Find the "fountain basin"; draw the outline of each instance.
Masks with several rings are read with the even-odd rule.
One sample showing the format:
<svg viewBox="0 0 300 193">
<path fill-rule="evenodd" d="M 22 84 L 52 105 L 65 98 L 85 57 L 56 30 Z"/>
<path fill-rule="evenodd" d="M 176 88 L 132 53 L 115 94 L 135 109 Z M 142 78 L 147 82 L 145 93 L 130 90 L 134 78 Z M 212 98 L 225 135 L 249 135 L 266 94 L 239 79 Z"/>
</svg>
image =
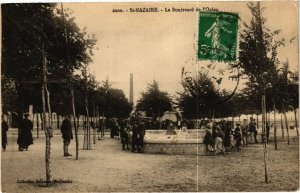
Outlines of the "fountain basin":
<svg viewBox="0 0 300 193">
<path fill-rule="evenodd" d="M 205 134 L 205 130 L 199 129 L 200 130 L 193 129 L 184 131 L 182 130 L 175 130 L 177 134 L 175 135 L 166 135 L 166 130 L 147 130 L 144 139 L 144 153 L 169 154 L 188 154 L 197 155 L 205 153 L 205 146 L 203 143 L 203 139 Z"/>
</svg>

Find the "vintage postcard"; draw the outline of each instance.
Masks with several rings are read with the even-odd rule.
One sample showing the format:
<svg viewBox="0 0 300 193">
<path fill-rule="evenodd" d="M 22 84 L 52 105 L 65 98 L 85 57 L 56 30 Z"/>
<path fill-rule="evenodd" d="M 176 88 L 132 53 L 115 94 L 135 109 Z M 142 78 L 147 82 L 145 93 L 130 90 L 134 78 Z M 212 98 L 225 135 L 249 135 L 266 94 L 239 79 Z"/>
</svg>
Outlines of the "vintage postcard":
<svg viewBox="0 0 300 193">
<path fill-rule="evenodd" d="M 254 192 L 297 191 L 299 187 L 299 26 L 297 1 L 207 1 L 179 2 L 107 2 L 5 3 L 1 4 L 1 140 L 2 144 L 1 159 L 1 192 L 244 192 Z"/>
</svg>

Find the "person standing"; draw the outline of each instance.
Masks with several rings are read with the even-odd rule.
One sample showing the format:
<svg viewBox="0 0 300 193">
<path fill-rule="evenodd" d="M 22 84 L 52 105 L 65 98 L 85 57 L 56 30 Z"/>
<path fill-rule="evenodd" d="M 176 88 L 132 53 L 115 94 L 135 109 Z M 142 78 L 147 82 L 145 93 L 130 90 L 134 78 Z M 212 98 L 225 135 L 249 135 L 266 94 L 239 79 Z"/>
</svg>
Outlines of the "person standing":
<svg viewBox="0 0 300 193">
<path fill-rule="evenodd" d="M 125 150 L 125 145 L 127 146 L 127 150 L 129 150 L 129 138 L 127 126 L 127 122 L 124 120 L 121 125 L 121 127 L 120 132 L 121 136 L 122 150 Z"/>
<path fill-rule="evenodd" d="M 64 155 L 65 157 L 72 156 L 72 155 L 68 153 L 68 147 L 70 143 L 71 140 L 73 139 L 72 128 L 71 122 L 69 116 L 68 116 L 63 120 L 60 130 L 61 130 L 64 146 L 63 145 Z"/>
<path fill-rule="evenodd" d="M 224 142 L 225 152 L 228 152 L 226 153 L 230 152 L 231 142 L 231 136 L 233 133 L 231 126 L 231 124 L 232 123 L 228 122 L 225 124 L 224 133 Z"/>
<path fill-rule="evenodd" d="M 243 124 L 241 125 L 242 137 L 243 146 L 247 146 L 248 144 L 248 128 L 249 128 L 247 123 L 247 119 L 243 119 Z"/>
<path fill-rule="evenodd" d="M 234 138 L 236 142 L 235 146 L 236 146 L 238 153 L 240 150 L 242 137 L 240 128 L 240 124 L 238 123 L 237 122 L 236 127 L 234 133 Z"/>
<path fill-rule="evenodd" d="M 206 155 L 213 154 L 214 150 L 212 146 L 213 141 L 212 134 L 212 129 L 208 127 L 206 127 L 205 130 L 205 135 L 203 141 L 204 145 L 205 143 L 206 149 Z"/>
<path fill-rule="evenodd" d="M 2 131 L 2 148 L 4 152 L 6 149 L 7 141 L 7 137 L 8 125 L 6 121 L 4 120 L 4 116 L 2 116 L 2 129 L 1 127 Z"/>
<path fill-rule="evenodd" d="M 18 136 L 17 143 L 19 146 L 19 151 L 28 150 L 28 148 L 32 143 L 33 145 L 33 139 L 32 135 L 33 123 L 28 119 L 29 115 L 30 114 L 26 113 L 24 115 L 25 118 L 21 121 L 18 131 Z"/>
<path fill-rule="evenodd" d="M 137 148 L 138 152 L 141 153 L 144 145 L 144 138 L 146 130 L 145 127 L 145 122 L 141 121 L 139 124 L 138 129 L 138 133 Z"/>
<path fill-rule="evenodd" d="M 251 143 L 252 141 L 252 134 L 254 137 L 255 143 L 258 143 L 257 138 L 257 132 L 255 120 L 251 117 L 250 116 L 249 130 L 251 138 Z"/>
<path fill-rule="evenodd" d="M 136 120 L 134 120 L 132 128 L 132 134 L 131 138 L 132 137 L 131 141 L 132 145 L 131 151 L 134 152 L 135 152 L 136 148 L 137 150 L 138 144 L 138 128 L 139 130 L 138 121 Z"/>
</svg>

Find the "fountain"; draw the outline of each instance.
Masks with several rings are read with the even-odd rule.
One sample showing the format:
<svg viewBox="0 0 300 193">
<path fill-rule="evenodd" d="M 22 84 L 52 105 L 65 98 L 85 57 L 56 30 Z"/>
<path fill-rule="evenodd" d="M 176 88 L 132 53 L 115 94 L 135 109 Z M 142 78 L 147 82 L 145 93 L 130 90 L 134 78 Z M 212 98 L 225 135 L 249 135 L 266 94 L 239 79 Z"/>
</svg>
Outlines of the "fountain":
<svg viewBox="0 0 300 193">
<path fill-rule="evenodd" d="M 175 130 L 174 134 L 170 135 L 166 135 L 166 130 L 147 130 L 144 139 L 144 153 L 170 154 L 205 154 L 205 145 L 203 144 L 203 140 L 205 133 L 204 129 L 179 129 Z"/>
</svg>

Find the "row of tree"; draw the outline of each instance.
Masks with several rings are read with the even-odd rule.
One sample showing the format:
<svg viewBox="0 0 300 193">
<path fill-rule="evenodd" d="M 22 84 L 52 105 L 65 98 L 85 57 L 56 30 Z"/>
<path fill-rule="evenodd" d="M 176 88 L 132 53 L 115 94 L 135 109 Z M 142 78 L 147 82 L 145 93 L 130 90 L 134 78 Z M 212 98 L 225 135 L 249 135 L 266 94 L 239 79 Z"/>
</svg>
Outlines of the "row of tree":
<svg viewBox="0 0 300 193">
<path fill-rule="evenodd" d="M 46 141 L 46 151 L 45 156 L 47 185 L 51 185 L 51 171 L 50 167 L 52 118 L 50 113 L 54 111 L 61 115 L 72 114 L 75 131 L 76 149 L 76 159 L 78 159 L 78 151 L 79 147 L 78 132 L 75 116 L 82 114 L 89 116 L 88 112 L 108 117 L 127 117 L 131 111 L 132 106 L 125 97 L 123 91 L 111 88 L 108 80 L 100 83 L 95 80 L 95 77 L 87 73 L 87 66 L 92 60 L 93 50 L 96 44 L 95 35 L 89 36 L 84 30 L 80 30 L 75 22 L 75 18 L 71 16 L 69 9 L 65 10 L 61 3 L 61 8 L 56 4 L 47 3 L 35 4 L 29 4 L 21 3 L 19 4 L 6 4 L 2 6 L 2 63 L 1 68 L 2 112 L 12 111 L 16 111 L 21 119 L 24 112 L 28 111 L 28 105 L 34 105 L 34 112 L 42 113 L 42 128 L 44 128 Z M 84 149 L 90 149 L 90 126 L 85 126 Z M 48 118 L 46 118 L 46 112 L 48 112 Z M 89 117 L 87 121 L 89 124 Z"/>
<path fill-rule="evenodd" d="M 70 15 L 68 10 L 63 11 L 55 4 L 7 4 L 2 6 L 2 19 L 4 27 L 2 33 L 2 63 L 1 67 L 2 73 L 1 77 L 2 87 L 2 108 L 3 112 L 14 111 L 21 115 L 28 110 L 29 105 L 34 105 L 34 112 L 42 112 L 41 88 L 42 80 L 42 64 L 44 59 L 46 59 L 47 69 L 46 68 L 47 85 L 50 95 L 51 110 L 61 115 L 72 114 L 72 106 L 70 93 L 70 89 L 74 90 L 76 114 L 86 114 L 85 103 L 85 99 L 87 95 L 90 112 L 97 110 L 99 114 L 111 117 L 127 117 L 131 111 L 132 105 L 128 103 L 123 91 L 117 89 L 113 89 L 107 80 L 101 83 L 96 81 L 94 76 L 87 73 L 86 65 L 93 61 L 91 58 L 96 41 L 95 36 L 90 36 L 84 31 L 80 30 L 75 22 L 75 18 Z M 76 75 L 75 72 L 81 72 Z"/>
<path fill-rule="evenodd" d="M 15 111 L 21 113 L 27 109 L 29 104 L 33 104 L 35 112 L 41 112 L 41 94 L 40 88 L 42 80 L 42 51 L 43 45 L 47 56 L 47 66 L 48 88 L 51 95 L 50 99 L 52 110 L 61 115 L 72 114 L 72 109 L 69 90 L 73 87 L 75 99 L 76 114 L 86 114 L 85 103 L 85 98 L 88 99 L 89 112 L 96 112 L 102 116 L 123 118 L 128 117 L 132 109 L 132 104 L 128 103 L 123 91 L 111 88 L 108 80 L 98 83 L 92 74 L 87 74 L 86 64 L 90 63 L 96 41 L 95 36 L 89 37 L 87 33 L 79 29 L 70 13 L 63 14 L 56 4 L 8 4 L 3 6 L 3 27 L 2 73 L 1 77 L 2 85 L 2 111 Z M 251 114 L 260 112 L 261 106 L 261 94 L 265 92 L 266 98 L 271 99 L 266 101 L 266 111 L 278 110 L 282 112 L 290 110 L 296 111 L 298 107 L 298 73 L 289 71 L 288 61 L 280 63 L 277 56 L 277 48 L 286 44 L 285 39 L 276 40 L 276 35 L 280 34 L 280 30 L 272 31 L 266 27 L 266 19 L 261 16 L 260 9 L 257 4 L 251 3 L 248 6 L 253 16 L 250 24 L 243 23 L 244 29 L 240 34 L 240 45 L 239 62 L 230 65 L 241 70 L 240 76 L 247 80 L 245 89 L 233 95 L 228 91 L 220 90 L 208 73 L 199 71 L 196 77 L 182 79 L 182 84 L 184 91 L 178 94 L 177 100 L 173 101 L 167 92 L 161 91 L 156 81 L 149 85 L 137 104 L 137 110 L 146 111 L 147 115 L 155 119 L 173 108 L 179 108 L 182 113 L 183 117 L 187 119 L 238 116 L 242 114 Z M 74 75 L 74 71 L 81 71 L 81 75 Z"/>
<path fill-rule="evenodd" d="M 283 113 L 292 110 L 296 113 L 296 110 L 299 106 L 299 93 L 298 72 L 291 72 L 289 69 L 289 61 L 280 62 L 278 58 L 278 48 L 291 43 L 295 38 L 288 41 L 283 38 L 278 38 L 279 30 L 272 31 L 268 29 L 266 23 L 267 19 L 263 17 L 261 13 L 263 9 L 261 8 L 259 3 L 249 3 L 248 7 L 252 14 L 252 18 L 249 24 L 243 22 L 243 29 L 240 34 L 239 50 L 239 58 L 238 62 L 228 65 L 241 71 L 238 78 L 246 79 L 245 88 L 233 95 L 231 91 L 220 90 L 208 73 L 202 71 L 198 72 L 197 76 L 192 78 L 190 77 L 184 79 L 182 84 L 185 92 L 179 93 L 178 106 L 183 111 L 183 116 L 187 118 L 222 117 L 239 116 L 242 114 L 260 114 L 262 106 L 262 93 L 267 99 L 265 103 L 267 113 L 268 112 L 276 110 Z"/>
<path fill-rule="evenodd" d="M 204 70 L 198 71 L 194 77 L 183 77 L 182 81 L 183 91 L 179 93 L 176 100 L 173 102 L 167 93 L 159 90 L 156 82 L 149 85 L 146 92 L 142 94 L 142 98 L 139 100 L 137 105 L 138 109 L 146 111 L 148 116 L 156 117 L 161 115 L 166 111 L 171 109 L 172 104 L 173 108 L 177 108 L 182 112 L 182 116 L 187 119 L 234 117 L 244 114 L 262 114 L 262 97 L 268 99 L 264 103 L 266 114 L 267 112 L 276 111 L 285 114 L 286 111 L 294 111 L 296 119 L 296 111 L 299 106 L 299 82 L 298 72 L 293 72 L 289 70 L 289 61 L 282 62 L 278 58 L 278 48 L 293 43 L 294 37 L 287 41 L 286 38 L 279 38 L 280 30 L 273 31 L 266 26 L 267 19 L 262 16 L 263 8 L 261 8 L 259 3 L 249 3 L 248 7 L 252 15 L 252 19 L 249 23 L 243 22 L 243 27 L 240 33 L 239 52 L 239 59 L 237 62 L 228 64 L 228 68 L 235 69 L 239 72 L 235 75 L 230 77 L 235 79 L 238 85 L 240 79 L 246 80 L 243 90 L 237 91 L 222 90 L 218 87 L 222 79 L 214 82 L 214 77 Z"/>
</svg>

